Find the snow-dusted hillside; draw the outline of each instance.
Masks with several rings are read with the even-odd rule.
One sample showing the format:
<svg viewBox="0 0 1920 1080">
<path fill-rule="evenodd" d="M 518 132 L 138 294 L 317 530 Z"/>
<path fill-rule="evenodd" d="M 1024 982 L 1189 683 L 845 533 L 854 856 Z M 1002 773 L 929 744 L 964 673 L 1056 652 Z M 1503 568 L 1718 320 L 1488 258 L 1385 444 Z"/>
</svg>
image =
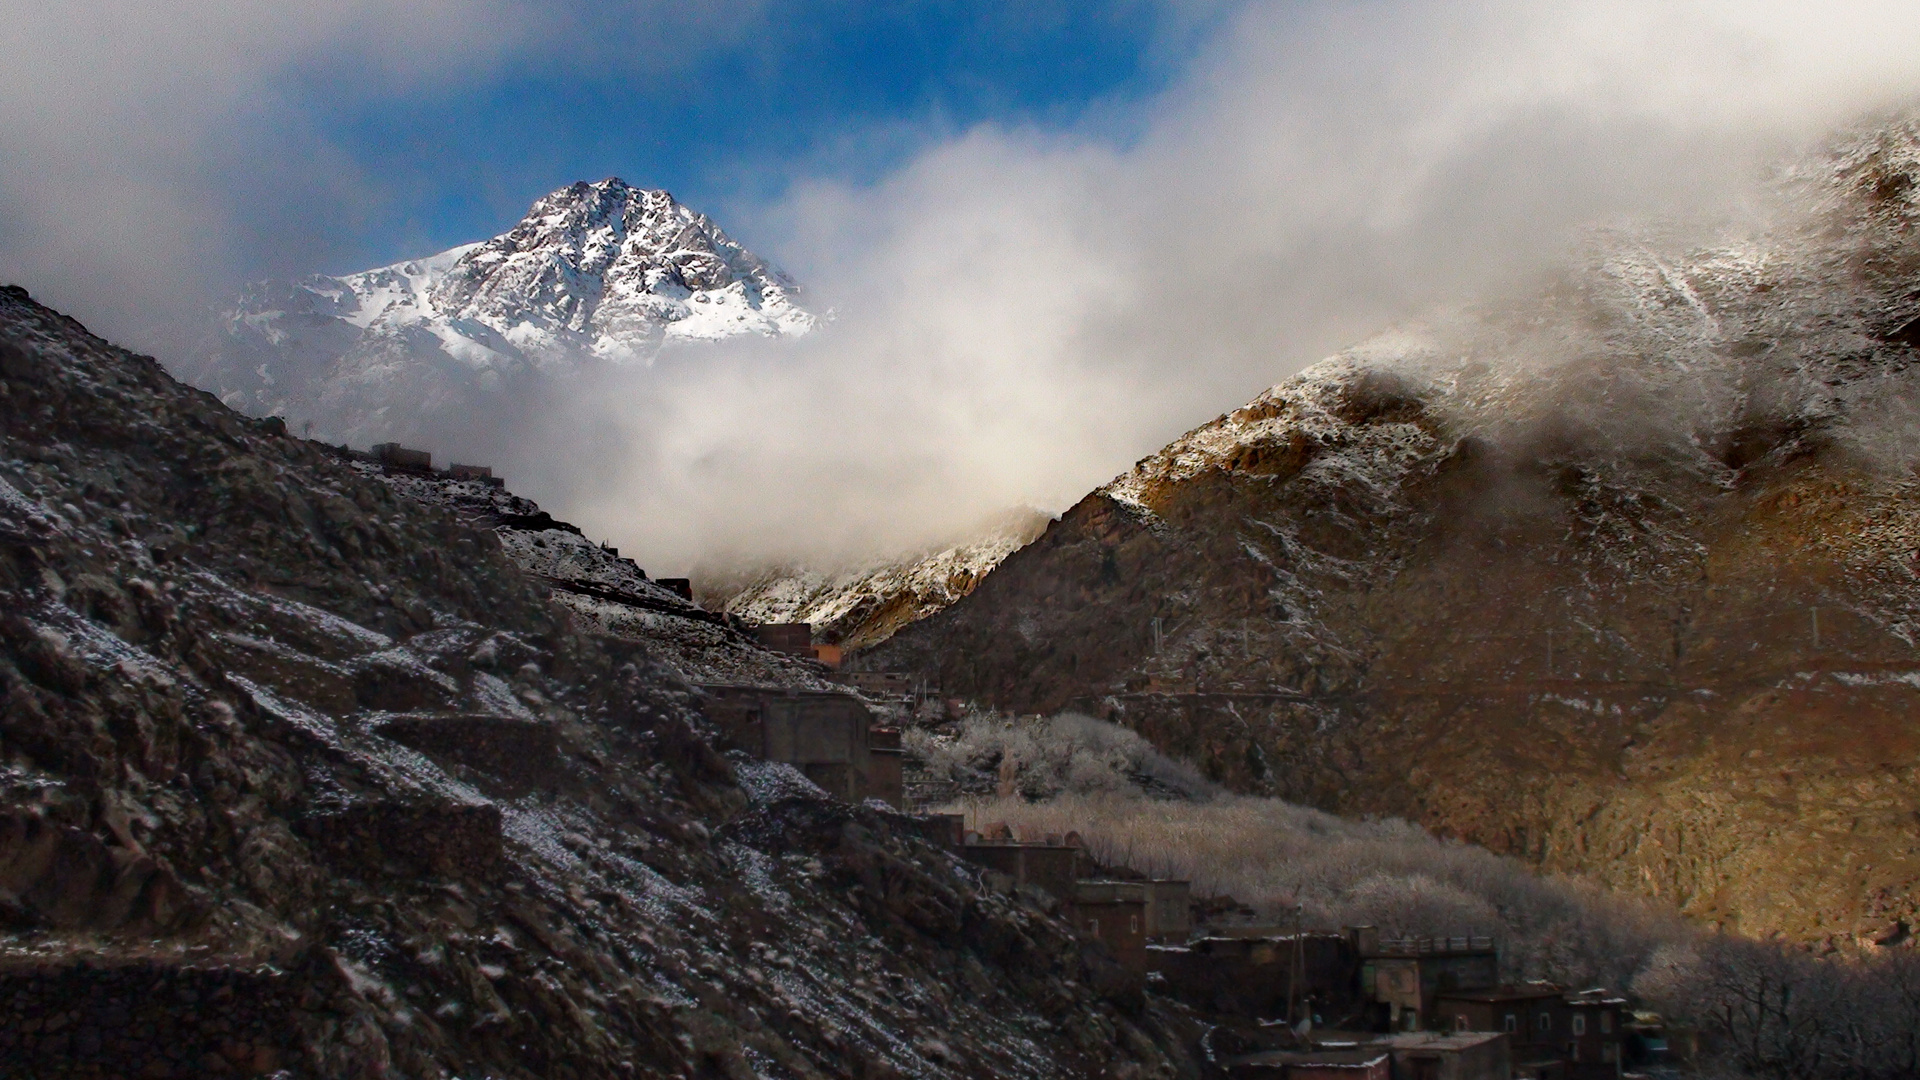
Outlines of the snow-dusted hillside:
<svg viewBox="0 0 1920 1080">
<path fill-rule="evenodd" d="M 666 348 L 745 335 L 798 336 L 814 327 L 815 317 L 799 305 L 795 283 L 665 191 L 635 188 L 616 178 L 571 185 L 540 199 L 514 228 L 500 236 L 424 258 L 344 276 L 257 283 L 224 312 L 181 373 L 234 407 L 258 415 L 280 415 L 318 437 L 360 443 L 396 438 L 445 445 L 449 434 L 480 414 L 497 418 L 534 393 L 537 385 L 596 363 L 647 364 Z"/>
<path fill-rule="evenodd" d="M 1008 557 L 968 596 L 890 639 L 867 662 L 924 675 L 951 694 L 1017 713 L 1085 712 L 1126 726 L 1227 784 L 1354 815 L 1405 816 L 1437 831 L 1658 896 L 1726 929 L 1846 944 L 1903 939 L 1920 921 L 1920 856 L 1912 842 L 1920 784 L 1920 483 L 1914 436 L 1920 383 L 1920 115 L 1846 134 L 1793 169 L 1765 223 L 1692 244 L 1660 233 L 1597 233 L 1587 257 L 1536 293 L 1445 313 L 1345 351 L 1185 435 L 1074 505 L 1040 539 Z"/>
<path fill-rule="evenodd" d="M 1043 532 L 1052 519 L 1038 510 L 1022 509 L 997 518 L 972 538 L 934 551 L 861 563 L 834 571 L 786 568 L 764 572 L 725 600 L 726 612 L 756 623 L 805 622 L 812 624 L 819 639 L 857 649 L 880 643 L 904 626 L 942 610 L 968 594 L 988 572 Z"/>
</svg>

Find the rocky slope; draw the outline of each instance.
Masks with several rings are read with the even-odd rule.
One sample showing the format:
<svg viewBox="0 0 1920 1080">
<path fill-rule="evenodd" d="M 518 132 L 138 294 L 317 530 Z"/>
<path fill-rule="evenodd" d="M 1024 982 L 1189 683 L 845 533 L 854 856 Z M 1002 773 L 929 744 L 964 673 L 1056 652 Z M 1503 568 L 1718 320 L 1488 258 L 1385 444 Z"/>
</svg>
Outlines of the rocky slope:
<svg viewBox="0 0 1920 1080">
<path fill-rule="evenodd" d="M 1601 237 L 1591 264 L 1527 301 L 1385 336 L 1315 367 L 1189 434 L 1088 497 L 949 610 L 915 625 L 878 650 L 880 660 L 936 673 L 945 688 L 1026 712 L 1078 707 L 1121 721 L 1229 783 L 1349 813 L 1403 814 L 1443 832 L 1671 899 L 1695 915 L 1748 932 L 1901 941 L 1920 920 L 1920 652 L 1920 487 L 1912 439 L 1920 381 L 1920 128 L 1904 121 L 1853 133 L 1788 178 L 1778 226 L 1691 252 L 1637 237 Z"/>
<path fill-rule="evenodd" d="M 997 518 L 973 538 L 929 552 L 864 562 L 833 571 L 785 567 L 766 571 L 737 586 L 718 581 L 703 586 L 713 605 L 753 623 L 812 623 L 816 641 L 856 649 L 877 645 L 906 625 L 946 608 L 972 591 L 981 579 L 1014 552 L 1040 535 L 1052 519 L 1038 510 L 1022 509 Z"/>
<path fill-rule="evenodd" d="M 827 681 L 816 664 L 761 647 L 748 624 L 722 613 L 709 611 L 650 580 L 636 563 L 585 537 L 576 526 L 555 519 L 533 501 L 481 481 L 391 469 L 361 460 L 354 467 L 411 500 L 448 510 L 468 525 L 493 532 L 509 562 L 552 589 L 552 601 L 569 612 L 576 626 L 593 634 L 642 645 L 653 659 L 677 677 L 694 684 L 736 684 L 850 692 Z"/>
<path fill-rule="evenodd" d="M 0 1076 L 625 1077 L 1167 1076 L 1194 1073 L 1174 1017 L 1034 904 L 989 893 L 908 818 L 829 801 L 790 769 L 717 756 L 703 736 L 700 697 L 636 643 L 580 633 L 543 584 L 515 567 L 499 537 L 436 501 L 412 498 L 272 422 L 248 420 L 8 288 L 0 304 L 0 982 Z"/>
<path fill-rule="evenodd" d="M 788 336 L 807 333 L 816 319 L 800 306 L 796 284 L 666 192 L 636 188 L 614 178 L 570 185 L 539 200 L 513 229 L 490 240 L 359 274 L 254 284 L 233 306 L 219 313 L 211 332 L 178 373 L 246 414 L 283 416 L 298 430 L 336 442 L 413 441 L 429 445 L 462 445 L 457 437 L 475 414 L 510 418 L 550 381 L 595 363 L 649 363 L 663 348 L 745 335 Z"/>
</svg>

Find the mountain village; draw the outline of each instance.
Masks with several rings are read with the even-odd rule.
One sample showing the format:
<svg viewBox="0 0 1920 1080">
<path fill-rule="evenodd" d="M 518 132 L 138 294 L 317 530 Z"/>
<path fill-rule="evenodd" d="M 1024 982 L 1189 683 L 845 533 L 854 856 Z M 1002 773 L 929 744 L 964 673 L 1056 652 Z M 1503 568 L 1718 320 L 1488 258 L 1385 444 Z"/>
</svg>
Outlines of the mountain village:
<svg viewBox="0 0 1920 1080">
<path fill-rule="evenodd" d="M 0 289 L 0 689 L 0 1078 L 871 1080 L 1628 1080 L 1734 1067 L 1773 1078 L 1892 1078 L 1920 1069 L 1918 894 L 1920 507 L 1903 421 L 1920 341 L 1920 121 L 1832 150 L 1799 230 L 1678 254 L 1622 242 L 1529 306 L 1363 341 L 1185 434 L 1055 516 L 1016 509 L 974 538 L 849 569 L 759 568 L 719 591 L 687 569 L 664 578 L 523 495 L 463 438 L 543 386 L 736 337 L 777 340 L 821 332 L 794 282 L 669 195 L 612 178 L 556 189 L 500 237 L 360 274 L 258 284 L 225 309 L 176 377 L 11 287 Z M 1097 838 L 1103 808 L 1146 822 L 1214 804 L 1305 821 L 1298 837 L 1249 826 L 1282 864 L 1337 846 L 1313 887 L 1380 918 L 1313 915 L 1302 879 L 1274 877 L 1257 899 Z M 1082 787 L 1045 789 L 1005 747 L 1062 718 L 1145 759 L 1072 747 L 1060 768 Z M 1559 337 L 1587 344 L 1553 367 L 1512 359 Z M 1019 814 L 1049 801 L 1074 817 L 1038 829 Z"/>
<path fill-rule="evenodd" d="M 508 544 L 526 569 L 564 592 L 594 599 L 604 620 L 607 604 L 634 608 L 629 634 L 642 613 L 720 626 L 772 662 L 719 682 L 695 682 L 716 748 L 792 767 L 823 794 L 850 803 L 874 802 L 902 815 L 972 869 L 986 889 L 1031 903 L 1107 953 L 1140 987 L 1190 1009 L 1208 1024 L 1203 1054 L 1214 1076 L 1284 1080 L 1617 1080 L 1682 1062 L 1690 1031 L 1670 1036 L 1661 1018 L 1607 989 L 1503 982 L 1498 941 L 1474 932 L 1439 938 L 1384 938 L 1376 927 L 1311 928 L 1266 924 L 1230 897 L 1194 896 L 1189 881 L 1151 877 L 1125 865 L 1105 865 L 1088 853 L 1078 833 L 1019 836 L 1004 822 L 981 822 L 939 804 L 951 787 L 929 782 L 903 753 L 901 727 L 964 707 L 923 678 L 902 672 L 854 669 L 837 645 L 816 643 L 808 623 L 751 623 L 699 609 L 683 579 L 654 580 L 608 546 L 575 545 L 597 557 L 555 574 L 535 542 Z M 513 499 L 487 467 L 455 465 L 436 471 L 429 452 L 383 443 L 364 455 L 340 449 L 412 495 L 466 507 L 469 519 L 507 533 L 580 535 L 519 499 L 515 515 L 472 511 L 478 494 L 490 508 Z M 642 638 L 671 655 L 690 656 L 683 638 L 665 630 Z M 625 588 L 608 588 L 602 568 L 611 563 L 624 570 Z"/>
</svg>

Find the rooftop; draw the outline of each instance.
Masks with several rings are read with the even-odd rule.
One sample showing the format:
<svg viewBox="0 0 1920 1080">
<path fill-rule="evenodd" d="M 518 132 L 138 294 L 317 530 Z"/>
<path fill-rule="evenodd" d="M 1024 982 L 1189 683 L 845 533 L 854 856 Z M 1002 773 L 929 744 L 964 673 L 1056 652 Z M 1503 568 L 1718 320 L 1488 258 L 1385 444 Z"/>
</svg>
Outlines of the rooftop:
<svg viewBox="0 0 1920 1080">
<path fill-rule="evenodd" d="M 1517 1000 L 1529 1000 L 1564 997 L 1562 988 L 1548 984 L 1525 984 L 1500 986 L 1482 989 L 1460 989 L 1438 991 L 1436 999 L 1493 1003 Z"/>
</svg>

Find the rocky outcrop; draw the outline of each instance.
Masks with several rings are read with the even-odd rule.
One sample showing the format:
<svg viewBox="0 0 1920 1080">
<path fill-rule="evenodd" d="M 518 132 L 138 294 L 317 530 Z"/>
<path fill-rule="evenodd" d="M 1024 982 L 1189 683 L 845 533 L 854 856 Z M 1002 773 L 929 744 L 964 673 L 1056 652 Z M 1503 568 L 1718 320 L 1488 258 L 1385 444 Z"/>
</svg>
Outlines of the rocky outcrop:
<svg viewBox="0 0 1920 1080">
<path fill-rule="evenodd" d="M 789 768 L 720 756 L 708 741 L 698 693 L 637 642 L 583 632 L 546 583 L 519 570 L 499 537 L 440 502 L 412 498 L 329 449 L 244 418 L 11 289 L 0 290 L 0 792 L 0 1076 L 542 1077 L 1196 1076 L 1174 1016 L 1105 984 L 1065 925 L 1024 899 L 995 896 L 906 817 L 830 802 Z"/>
<path fill-rule="evenodd" d="M 1443 832 L 1670 899 L 1699 917 L 1750 932 L 1813 938 L 1885 938 L 1920 915 L 1920 749 L 1910 720 L 1920 706 L 1920 512 L 1909 447 L 1920 368 L 1910 329 L 1920 315 L 1920 154 L 1914 125 L 1856 131 L 1802 169 L 1785 195 L 1787 225 L 1706 250 L 1667 253 L 1637 237 L 1605 239 L 1589 267 L 1524 303 L 1387 335 L 1314 368 L 1179 440 L 1084 500 L 950 610 L 914 626 L 879 650 L 881 660 L 934 672 L 944 687 L 1027 712 L 1078 707 L 1121 721 L 1229 783 L 1348 813 L 1403 814 Z"/>
<path fill-rule="evenodd" d="M 587 539 L 577 527 L 554 518 L 531 501 L 500 486 L 411 470 L 389 471 L 357 459 L 356 467 L 414 501 L 449 510 L 463 522 L 492 531 L 510 561 L 535 580 L 547 586 L 555 603 L 567 610 L 580 629 L 644 646 L 654 659 L 685 680 L 700 685 L 727 684 L 835 691 L 817 663 L 761 646 L 748 622 L 731 613 L 710 611 L 651 580 L 633 560 L 621 557 L 617 550 Z"/>
</svg>

